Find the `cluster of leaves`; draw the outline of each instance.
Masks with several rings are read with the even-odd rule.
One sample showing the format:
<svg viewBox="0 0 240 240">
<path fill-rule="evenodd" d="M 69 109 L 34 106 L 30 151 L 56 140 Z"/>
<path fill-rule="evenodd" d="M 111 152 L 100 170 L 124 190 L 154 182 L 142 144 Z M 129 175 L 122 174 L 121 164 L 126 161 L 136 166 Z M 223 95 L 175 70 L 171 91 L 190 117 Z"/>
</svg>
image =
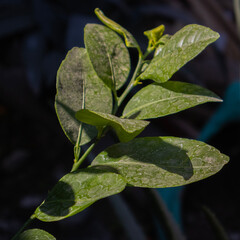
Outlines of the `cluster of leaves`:
<svg viewBox="0 0 240 240">
<path fill-rule="evenodd" d="M 56 111 L 61 125 L 66 135 L 74 145 L 74 154 L 75 158 L 72 171 L 60 179 L 47 198 L 36 210 L 32 217 L 46 222 L 57 221 L 72 216 L 86 208 L 98 200 L 123 191 L 126 186 L 131 186 L 153 188 L 161 188 L 179 186 L 194 182 L 210 176 L 219 171 L 228 161 L 228 157 L 213 147 L 199 141 L 174 137 L 148 137 L 136 138 L 150 122 L 145 120 L 166 116 L 206 102 L 221 102 L 220 98 L 210 91 L 194 84 L 174 81 L 169 81 L 173 74 L 202 51 L 219 37 L 217 33 L 206 27 L 194 24 L 186 26 L 171 36 L 164 34 L 164 25 L 145 32 L 149 42 L 146 52 L 143 54 L 135 38 L 125 29 L 105 16 L 100 10 L 96 8 L 95 12 L 98 17 L 106 26 L 95 24 L 87 24 L 84 30 L 84 36 L 85 48 L 75 47 L 68 52 L 57 73 L 57 80 Z M 77 169 L 97 142 L 111 129 L 115 131 L 120 143 L 112 145 L 100 153 L 86 169 Z M 153 83 L 146 85 L 133 96 L 126 105 L 122 113 L 117 110 L 131 89 L 144 80 L 153 80 Z M 139 60 L 133 75 L 127 84 L 131 66 L 129 54 L 127 47 L 136 48 L 139 54 Z M 39 234 L 36 230 L 27 230 L 19 236 L 28 235 L 33 238 Z M 93 143 L 85 153 L 81 155 L 81 146 L 90 142 Z M 150 52 L 154 52 L 153 59 L 145 61 Z M 125 84 L 127 85 L 121 96 L 118 96 L 119 91 Z M 46 233 L 46 240 L 55 238 Z"/>
</svg>

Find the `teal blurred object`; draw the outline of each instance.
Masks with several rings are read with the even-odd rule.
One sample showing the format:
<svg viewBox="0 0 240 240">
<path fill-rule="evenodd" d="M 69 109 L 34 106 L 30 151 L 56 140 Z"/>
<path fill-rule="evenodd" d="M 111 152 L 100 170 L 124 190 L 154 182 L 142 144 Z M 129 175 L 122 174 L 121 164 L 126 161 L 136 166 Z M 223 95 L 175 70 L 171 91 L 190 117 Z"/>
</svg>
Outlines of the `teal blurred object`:
<svg viewBox="0 0 240 240">
<path fill-rule="evenodd" d="M 228 86 L 228 87 L 223 98 L 223 102 L 215 113 L 210 119 L 203 129 L 198 139 L 205 142 L 209 140 L 212 137 L 225 125 L 230 122 L 239 121 L 240 119 L 240 81 L 238 80 L 233 82 Z"/>
<path fill-rule="evenodd" d="M 181 194 L 183 187 L 174 187 L 170 188 L 165 188 L 157 189 L 162 198 L 166 205 L 166 206 L 171 213 L 173 217 L 177 224 L 181 227 Z"/>
<path fill-rule="evenodd" d="M 223 98 L 223 102 L 217 110 L 206 124 L 199 135 L 198 140 L 206 142 L 221 130 L 221 128 L 225 125 L 230 122 L 240 121 L 240 81 L 238 80 L 231 83 L 228 87 Z M 181 194 L 183 187 L 176 187 L 174 188 L 157 189 L 158 191 L 176 222 L 180 227 L 182 226 L 181 215 Z M 162 231 L 159 231 L 159 238 L 164 239 Z"/>
</svg>

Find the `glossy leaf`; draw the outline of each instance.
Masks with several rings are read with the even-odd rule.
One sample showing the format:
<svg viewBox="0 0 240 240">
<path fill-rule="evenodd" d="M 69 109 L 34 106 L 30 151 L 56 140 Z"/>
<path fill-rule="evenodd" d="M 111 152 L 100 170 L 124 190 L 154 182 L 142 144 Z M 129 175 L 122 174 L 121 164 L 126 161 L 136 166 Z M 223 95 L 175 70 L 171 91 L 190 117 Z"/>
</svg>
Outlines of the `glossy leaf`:
<svg viewBox="0 0 240 240">
<path fill-rule="evenodd" d="M 126 143 L 121 143 L 111 146 L 97 156 L 92 163 L 93 166 L 108 166 L 113 168 L 120 174 L 121 174 L 130 185 L 137 187 L 162 188 L 179 186 L 201 180 L 214 174 L 220 170 L 229 160 L 227 156 L 219 152 L 218 150 L 211 146 L 199 141 L 172 137 L 148 137 L 144 138 L 138 138 Z"/>
<path fill-rule="evenodd" d="M 112 109 L 112 95 L 110 90 L 96 74 L 93 69 L 85 49 L 75 47 L 69 51 L 65 59 L 62 63 L 57 74 L 57 92 L 55 106 L 59 121 L 65 133 L 70 140 L 75 143 L 77 139 L 80 123 L 75 118 L 75 114 L 77 110 L 84 108 L 102 112 L 111 113 Z M 97 133 L 96 127 L 84 125 L 82 134 L 81 145 L 88 143 Z"/>
<path fill-rule="evenodd" d="M 19 240 L 56 240 L 56 238 L 47 232 L 43 230 L 39 229 L 30 229 L 28 230 L 27 230 L 20 234 L 18 238 L 16 239 Z"/>
<path fill-rule="evenodd" d="M 76 113 L 76 117 L 78 120 L 91 125 L 98 126 L 111 126 L 115 131 L 120 141 L 125 142 L 132 140 L 134 138 L 141 133 L 144 129 L 149 123 L 150 122 L 140 120 L 130 119 L 123 119 L 110 114 L 101 113 L 99 112 L 95 112 L 84 109 L 82 110 L 81 110 Z"/>
<path fill-rule="evenodd" d="M 170 79 L 172 75 L 184 65 L 196 56 L 201 52 L 211 43 L 215 41 L 219 38 L 219 34 L 206 27 L 200 25 L 192 24 L 186 26 L 173 35 L 166 45 L 158 55 L 154 57 L 151 63 L 145 71 L 139 77 L 139 79 L 150 79 L 160 83 L 165 82 Z"/>
<path fill-rule="evenodd" d="M 220 102 L 221 100 L 218 96 L 209 90 L 193 84 L 181 82 L 173 81 L 169 81 L 161 84 L 154 83 L 147 86 L 142 89 L 133 96 L 128 103 L 125 108 L 123 112 L 123 117 L 133 117 L 137 119 L 144 119 L 155 118 L 164 116 L 178 112 L 192 107 L 201 104 L 208 102 Z"/>
<path fill-rule="evenodd" d="M 130 32 L 129 32 L 124 28 L 117 23 L 105 16 L 103 12 L 98 8 L 96 8 L 95 11 L 96 16 L 98 17 L 100 21 L 111 29 L 115 31 L 124 37 L 125 41 L 125 43 L 127 47 L 136 48 L 139 50 L 140 50 L 140 48 L 137 42 Z"/>
<path fill-rule="evenodd" d="M 167 44 L 171 37 L 171 35 L 166 34 L 164 35 L 160 38 L 159 43 L 154 53 L 154 57 L 158 55 L 163 49 Z"/>
<path fill-rule="evenodd" d="M 48 196 L 46 200 L 37 208 L 35 212 L 35 216 L 40 220 L 47 222 L 56 221 L 72 216 L 83 210 L 92 204 L 96 201 L 109 196 L 116 194 L 120 192 L 125 188 L 126 182 L 121 176 L 106 169 L 90 167 L 88 168 L 79 170 L 70 173 L 64 176 L 55 186 L 51 191 Z"/>
<path fill-rule="evenodd" d="M 84 30 L 84 40 L 87 51 L 95 71 L 98 75 L 105 83 L 109 87 L 113 90 L 115 89 L 119 89 L 126 81 L 130 71 L 130 59 L 128 51 L 124 44 L 122 40 L 115 32 L 108 28 L 104 26 L 97 24 L 87 24 Z"/>
</svg>

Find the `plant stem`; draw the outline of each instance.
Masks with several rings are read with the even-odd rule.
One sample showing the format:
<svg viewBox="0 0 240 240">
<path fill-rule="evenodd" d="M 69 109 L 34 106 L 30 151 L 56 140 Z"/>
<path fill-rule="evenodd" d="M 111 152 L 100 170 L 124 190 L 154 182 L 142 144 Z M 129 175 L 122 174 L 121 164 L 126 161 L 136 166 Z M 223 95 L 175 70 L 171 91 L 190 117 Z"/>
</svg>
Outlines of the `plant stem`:
<svg viewBox="0 0 240 240">
<path fill-rule="evenodd" d="M 78 162 L 80 155 L 81 149 L 80 145 L 82 134 L 83 127 L 83 123 L 81 121 L 80 124 L 79 128 L 78 137 L 76 143 L 74 147 L 74 163 Z M 85 107 L 85 82 L 83 82 L 83 87 L 82 92 L 83 90 L 82 103 L 82 109 L 86 108 Z"/>
<path fill-rule="evenodd" d="M 120 97 L 118 101 L 118 106 L 120 106 L 123 101 L 128 94 L 134 86 L 134 82 L 138 74 L 141 69 L 142 63 L 144 59 L 142 55 L 140 55 L 139 58 L 138 63 L 136 67 L 135 71 L 127 87 Z"/>
<path fill-rule="evenodd" d="M 81 149 L 80 145 L 82 133 L 82 127 L 83 123 L 81 121 L 79 128 L 78 137 L 76 143 L 74 147 L 74 163 L 75 163 L 79 160 Z"/>
<path fill-rule="evenodd" d="M 20 229 L 13 237 L 11 240 L 17 240 L 22 231 L 32 222 L 32 220 L 36 218 L 34 214 L 24 223 L 24 224 Z"/>
<path fill-rule="evenodd" d="M 135 70 L 133 75 L 127 87 L 120 97 L 119 96 L 118 103 L 118 108 L 121 105 L 125 98 L 131 90 L 135 85 L 134 83 L 141 69 L 143 62 L 146 58 L 154 49 L 155 48 L 150 48 L 152 49 L 147 49 L 147 51 L 143 54 L 145 55 L 139 53 L 139 58 L 138 63 Z"/>
<path fill-rule="evenodd" d="M 86 158 L 98 142 L 99 140 L 100 139 L 96 140 L 96 142 L 95 142 L 89 147 L 78 161 L 73 164 L 71 172 L 75 171 L 79 168 L 82 163 Z"/>
</svg>

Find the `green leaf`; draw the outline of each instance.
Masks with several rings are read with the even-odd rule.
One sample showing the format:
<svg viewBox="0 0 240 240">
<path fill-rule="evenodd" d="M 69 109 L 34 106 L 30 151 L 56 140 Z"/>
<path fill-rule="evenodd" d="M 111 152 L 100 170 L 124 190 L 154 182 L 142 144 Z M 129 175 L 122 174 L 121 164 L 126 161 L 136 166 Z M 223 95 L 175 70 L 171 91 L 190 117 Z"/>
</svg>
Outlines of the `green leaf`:
<svg viewBox="0 0 240 240">
<path fill-rule="evenodd" d="M 89 168 L 77 170 L 66 175 L 60 180 L 50 192 L 46 200 L 35 210 L 35 215 L 39 220 L 48 222 L 61 220 L 74 215 L 82 211 L 96 201 L 109 196 L 116 194 L 120 192 L 125 188 L 126 184 L 125 180 L 119 175 L 113 172 L 108 169 L 92 167 Z"/>
<path fill-rule="evenodd" d="M 144 32 L 144 35 L 147 36 L 147 37 L 149 41 L 149 46 L 157 47 L 157 46 L 159 43 L 160 39 L 162 36 L 165 29 L 165 26 L 163 25 L 161 25 L 155 28 Z"/>
<path fill-rule="evenodd" d="M 86 24 L 84 31 L 84 40 L 87 51 L 93 66 L 97 74 L 105 83 L 109 87 L 113 90 L 118 89 L 125 83 L 129 74 L 130 70 L 130 59 L 128 51 L 123 42 L 121 38 L 114 32 L 110 29 L 104 26 L 97 24 Z"/>
<path fill-rule="evenodd" d="M 131 33 L 130 33 L 124 28 L 117 23 L 105 16 L 103 12 L 98 8 L 96 8 L 95 11 L 96 16 L 98 17 L 100 21 L 111 29 L 123 36 L 125 40 L 125 43 L 127 47 L 136 48 L 140 51 L 141 51 L 139 46 L 137 42 L 134 37 L 133 37 Z"/>
<path fill-rule="evenodd" d="M 114 115 L 91 111 L 84 109 L 82 110 L 81 110 L 76 113 L 76 117 L 78 120 L 91 125 L 98 126 L 110 126 L 115 130 L 118 137 L 120 141 L 125 142 L 132 140 L 134 138 L 141 133 L 144 129 L 149 123 L 150 122 L 140 120 L 130 119 L 125 119 L 119 118 Z"/>
<path fill-rule="evenodd" d="M 57 90 L 55 106 L 59 121 L 67 137 L 74 143 L 76 142 L 80 123 L 75 118 L 76 111 L 83 108 L 87 108 L 96 111 L 111 113 L 112 109 L 112 95 L 110 90 L 96 74 L 91 64 L 85 49 L 75 47 L 69 51 L 65 59 L 60 66 L 57 75 Z M 84 125 L 81 140 L 81 145 L 86 143 L 96 136 L 97 132 L 96 127 Z"/>
<path fill-rule="evenodd" d="M 43 230 L 39 229 L 30 229 L 28 230 L 27 230 L 20 234 L 18 238 L 16 239 L 19 240 L 56 240 L 56 238 L 47 232 Z"/>
<path fill-rule="evenodd" d="M 218 172 L 229 159 L 226 155 L 220 153 L 218 150 L 211 146 L 199 141 L 172 137 L 148 137 L 144 138 L 138 138 L 126 143 L 120 143 L 111 146 L 97 156 L 92 163 L 93 166 L 108 166 L 113 168 L 120 174 L 121 174 L 130 185 L 137 187 L 162 188 L 179 186 L 195 182 L 210 176 Z"/>
<path fill-rule="evenodd" d="M 173 35 L 162 50 L 158 55 L 154 57 L 151 63 L 145 71 L 139 77 L 139 79 L 150 79 L 160 83 L 165 82 L 171 78 L 174 73 L 205 49 L 209 44 L 215 41 L 219 38 L 219 34 L 206 27 L 199 25 L 193 24 L 186 26 Z"/>
<path fill-rule="evenodd" d="M 178 112 L 189 108 L 194 106 L 208 102 L 220 102 L 222 101 L 217 95 L 210 91 L 206 89 L 196 85 L 188 83 L 173 81 L 169 81 L 161 84 L 154 83 L 147 86 L 142 89 L 133 96 L 128 103 L 125 108 L 123 112 L 123 117 L 130 117 L 138 119 L 144 119 L 155 118 L 164 116 Z"/>
<path fill-rule="evenodd" d="M 171 35 L 166 34 L 164 35 L 160 38 L 159 43 L 154 53 L 154 57 L 158 55 L 163 49 L 166 45 L 170 39 L 171 37 Z"/>
</svg>

